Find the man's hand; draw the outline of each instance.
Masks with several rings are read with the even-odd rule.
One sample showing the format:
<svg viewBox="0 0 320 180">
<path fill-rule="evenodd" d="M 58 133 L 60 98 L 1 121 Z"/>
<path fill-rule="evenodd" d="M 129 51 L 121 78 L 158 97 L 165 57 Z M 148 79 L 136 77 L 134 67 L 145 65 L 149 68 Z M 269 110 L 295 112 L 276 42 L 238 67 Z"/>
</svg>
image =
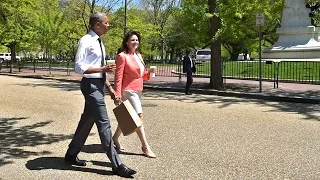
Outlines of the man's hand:
<svg viewBox="0 0 320 180">
<path fill-rule="evenodd" d="M 102 71 L 103 73 L 108 72 L 114 72 L 116 67 L 116 65 L 114 64 L 109 64 L 111 65 L 106 65 L 102 67 Z"/>
</svg>

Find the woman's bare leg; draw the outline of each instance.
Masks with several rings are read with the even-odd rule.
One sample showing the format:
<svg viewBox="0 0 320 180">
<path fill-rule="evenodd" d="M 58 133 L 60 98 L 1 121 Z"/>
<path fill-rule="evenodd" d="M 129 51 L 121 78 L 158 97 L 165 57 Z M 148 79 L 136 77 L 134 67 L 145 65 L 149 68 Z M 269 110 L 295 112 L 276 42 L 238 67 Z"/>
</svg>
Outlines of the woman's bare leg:
<svg viewBox="0 0 320 180">
<path fill-rule="evenodd" d="M 152 158 L 155 158 L 156 157 L 154 153 L 152 151 L 147 141 L 144 128 L 143 126 L 140 127 L 136 130 L 138 131 L 136 131 L 139 138 L 141 142 L 142 146 L 142 150 L 145 156 Z M 143 118 L 142 114 L 139 114 L 139 118 L 140 117 L 142 121 L 143 119 Z"/>
<path fill-rule="evenodd" d="M 120 150 L 124 150 L 124 149 L 121 145 L 119 141 L 119 138 L 122 133 L 121 129 L 120 129 L 119 125 L 118 125 L 116 130 L 114 134 L 112 139 L 113 139 L 116 149 Z"/>
</svg>

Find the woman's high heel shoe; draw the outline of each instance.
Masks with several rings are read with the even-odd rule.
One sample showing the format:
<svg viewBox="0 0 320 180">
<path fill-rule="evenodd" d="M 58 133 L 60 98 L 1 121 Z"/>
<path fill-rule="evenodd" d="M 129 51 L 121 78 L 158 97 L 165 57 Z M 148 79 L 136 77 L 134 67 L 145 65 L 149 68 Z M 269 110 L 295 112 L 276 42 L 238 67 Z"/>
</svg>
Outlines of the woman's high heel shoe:
<svg viewBox="0 0 320 180">
<path fill-rule="evenodd" d="M 146 147 L 142 147 L 142 151 L 144 155 L 145 156 L 151 158 L 156 158 L 156 156 L 152 151 L 147 149 Z"/>
</svg>

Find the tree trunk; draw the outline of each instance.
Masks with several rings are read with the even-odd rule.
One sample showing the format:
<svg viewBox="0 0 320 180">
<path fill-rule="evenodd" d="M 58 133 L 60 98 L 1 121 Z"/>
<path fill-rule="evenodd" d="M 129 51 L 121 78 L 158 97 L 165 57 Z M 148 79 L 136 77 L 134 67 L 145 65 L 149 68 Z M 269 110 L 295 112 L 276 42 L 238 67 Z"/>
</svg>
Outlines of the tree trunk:
<svg viewBox="0 0 320 180">
<path fill-rule="evenodd" d="M 221 54 L 221 42 L 220 37 L 211 42 L 211 69 L 210 84 L 210 88 L 212 88 L 218 90 L 222 89 L 223 85 L 222 73 Z M 213 16 L 210 20 L 209 37 L 214 37 L 216 34 L 221 25 L 220 20 L 220 18 Z M 209 14 L 210 12 L 212 14 L 216 12 L 217 6 L 217 1 L 215 0 L 208 0 L 209 10 Z"/>
<path fill-rule="evenodd" d="M 6 46 L 10 49 L 11 54 L 10 67 L 10 73 L 14 72 L 13 71 L 13 63 L 16 62 L 16 43 L 14 42 L 12 42 L 8 45 L 10 46 Z"/>
</svg>

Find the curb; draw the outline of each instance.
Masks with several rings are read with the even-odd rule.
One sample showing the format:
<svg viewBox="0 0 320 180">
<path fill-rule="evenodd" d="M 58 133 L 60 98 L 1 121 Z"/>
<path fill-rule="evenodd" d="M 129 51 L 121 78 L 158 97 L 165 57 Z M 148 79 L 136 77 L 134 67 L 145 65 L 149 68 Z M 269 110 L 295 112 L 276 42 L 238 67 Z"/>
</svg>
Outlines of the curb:
<svg viewBox="0 0 320 180">
<path fill-rule="evenodd" d="M 215 95 L 220 96 L 237 97 L 239 98 L 256 99 L 283 102 L 303 103 L 312 104 L 320 104 L 320 99 L 316 99 L 294 96 L 274 95 L 259 93 L 247 93 L 243 92 L 227 91 L 221 91 L 209 89 L 190 88 L 190 91 L 197 94 Z M 12 76 L 24 78 L 46 79 L 51 80 L 56 80 L 60 81 L 69 82 L 79 83 L 81 81 L 80 80 L 61 78 L 53 77 L 49 77 L 41 75 L 28 75 L 5 73 L 0 73 L 0 75 Z M 184 88 L 174 87 L 164 86 L 145 84 L 143 89 L 147 89 L 163 91 L 180 92 L 184 92 Z"/>
<path fill-rule="evenodd" d="M 221 91 L 209 89 L 200 89 L 190 88 L 190 91 L 194 93 L 200 94 L 213 95 L 221 96 L 234 97 L 252 99 L 256 99 L 272 101 L 287 102 L 299 103 L 316 104 L 320 104 L 320 99 L 315 99 L 300 97 L 294 96 L 288 97 L 290 96 L 278 95 L 263 94 L 257 93 L 247 93 L 243 92 L 225 91 Z M 151 89 L 165 91 L 180 92 L 184 92 L 184 88 L 161 87 L 159 86 L 145 85 L 144 88 L 147 89 Z"/>
</svg>

